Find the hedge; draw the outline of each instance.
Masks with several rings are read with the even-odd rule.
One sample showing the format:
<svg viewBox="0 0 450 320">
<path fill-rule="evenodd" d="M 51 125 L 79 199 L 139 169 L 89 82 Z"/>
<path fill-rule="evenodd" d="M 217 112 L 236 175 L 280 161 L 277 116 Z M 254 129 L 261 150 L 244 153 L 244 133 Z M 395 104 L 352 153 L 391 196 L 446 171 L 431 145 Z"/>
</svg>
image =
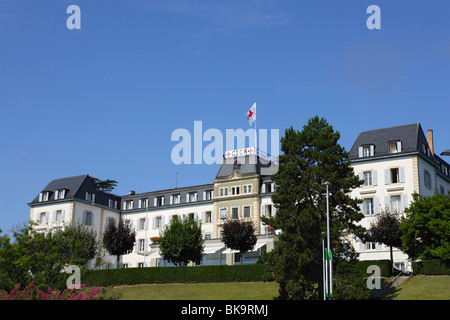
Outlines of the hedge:
<svg viewBox="0 0 450 320">
<path fill-rule="evenodd" d="M 412 263 L 413 271 L 415 274 L 434 275 L 450 275 L 450 261 L 444 261 L 437 259 L 429 259 L 431 260 L 427 260 L 417 261 Z"/>
<path fill-rule="evenodd" d="M 391 261 L 389 260 L 365 260 L 361 261 L 357 261 L 356 267 L 360 272 L 365 273 L 367 272 L 367 268 L 371 265 L 376 265 L 381 268 L 380 269 L 380 273 L 381 272 L 380 276 L 389 277 L 391 273 Z"/>
<path fill-rule="evenodd" d="M 226 265 L 202 266 L 162 267 L 129 268 L 121 269 L 92 270 L 87 276 L 87 282 L 89 286 L 107 286 L 162 283 L 193 283 L 216 282 L 245 282 L 264 281 L 266 275 L 267 265 L 263 264 L 255 264 L 253 265 L 242 265 L 230 266 Z"/>
</svg>

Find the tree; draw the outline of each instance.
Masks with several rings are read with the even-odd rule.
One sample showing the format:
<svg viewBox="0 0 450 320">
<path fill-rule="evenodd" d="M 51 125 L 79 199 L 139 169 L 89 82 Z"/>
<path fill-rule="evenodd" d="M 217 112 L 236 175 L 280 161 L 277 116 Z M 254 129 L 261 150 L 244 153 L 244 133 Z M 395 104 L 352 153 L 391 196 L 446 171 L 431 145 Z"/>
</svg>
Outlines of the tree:
<svg viewBox="0 0 450 320">
<path fill-rule="evenodd" d="M 110 192 L 117 186 L 118 182 L 114 180 L 109 179 L 105 180 L 101 180 L 97 178 L 93 177 L 89 177 L 91 178 L 91 180 L 98 191 Z"/>
<path fill-rule="evenodd" d="M 117 265 L 119 265 L 120 257 L 122 255 L 130 253 L 133 249 L 136 238 L 135 232 L 130 230 L 130 229 L 123 221 L 119 221 L 118 226 L 113 222 L 115 221 L 110 221 L 104 232 L 102 242 L 103 240 L 103 244 L 110 255 L 117 256 Z"/>
<path fill-rule="evenodd" d="M 393 272 L 393 247 L 401 247 L 401 233 L 399 227 L 400 219 L 397 213 L 382 213 L 371 223 L 370 228 L 370 237 L 374 243 L 375 242 L 382 243 L 390 247 L 391 272 Z"/>
<path fill-rule="evenodd" d="M 448 196 L 436 193 L 435 195 L 427 197 L 415 193 L 413 196 L 413 201 L 406 210 L 405 208 L 406 216 L 402 218 L 399 227 L 402 233 L 401 240 L 402 242 L 401 249 L 413 259 L 433 259 L 450 260 L 450 199 Z"/>
<path fill-rule="evenodd" d="M 161 232 L 159 240 L 160 248 L 163 257 L 170 262 L 181 266 L 182 264 L 187 265 L 190 261 L 197 262 L 202 259 L 204 241 L 202 237 L 201 223 L 197 223 L 194 219 L 190 219 L 186 217 L 182 219 L 174 219 L 170 225 L 166 225 L 165 229 Z"/>
<path fill-rule="evenodd" d="M 88 261 L 95 258 L 98 251 L 98 243 L 96 240 L 96 233 L 92 228 L 82 224 L 75 225 L 71 225 L 65 226 L 64 230 L 54 233 L 60 248 L 61 253 L 61 257 L 66 264 L 71 265 L 76 265 L 82 268 L 86 268 Z"/>
<path fill-rule="evenodd" d="M 242 266 L 242 256 L 246 253 L 253 249 L 256 243 L 257 239 L 255 233 L 255 229 L 252 221 L 243 221 L 236 219 L 224 221 L 223 230 L 223 238 L 222 240 L 226 246 L 228 248 L 239 251 L 241 256 L 240 263 Z"/>
<path fill-rule="evenodd" d="M 317 116 L 309 120 L 300 133 L 291 127 L 285 131 L 285 135 L 281 139 L 281 147 L 282 153 L 279 158 L 279 169 L 274 178 L 276 186 L 272 199 L 277 210 L 276 217 L 263 218 L 263 221 L 276 229 L 281 229 L 281 233 L 272 251 L 266 255 L 270 271 L 280 285 L 280 299 L 317 299 L 322 288 L 322 234 L 326 234 L 326 189 L 325 182 L 329 182 L 330 234 L 333 265 L 333 270 L 340 270 L 337 265 L 342 261 L 350 261 L 354 267 L 357 256 L 353 248 L 342 241 L 350 234 L 355 234 L 361 237 L 365 229 L 355 224 L 364 217 L 358 210 L 358 204 L 361 200 L 352 199 L 349 195 L 350 191 L 362 184 L 347 161 L 348 153 L 338 143 L 340 136 L 324 119 Z M 358 278 L 354 283 L 360 283 Z"/>
</svg>

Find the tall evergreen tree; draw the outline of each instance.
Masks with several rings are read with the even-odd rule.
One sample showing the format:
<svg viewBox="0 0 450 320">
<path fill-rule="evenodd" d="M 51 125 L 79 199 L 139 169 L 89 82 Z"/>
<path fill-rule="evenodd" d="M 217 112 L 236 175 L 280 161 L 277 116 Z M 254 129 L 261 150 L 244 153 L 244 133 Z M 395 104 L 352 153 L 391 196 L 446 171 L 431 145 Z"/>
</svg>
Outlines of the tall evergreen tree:
<svg viewBox="0 0 450 320">
<path fill-rule="evenodd" d="M 354 173 L 350 163 L 345 161 L 348 155 L 344 148 L 338 144 L 340 136 L 325 119 L 315 116 L 309 120 L 300 133 L 291 127 L 287 130 L 281 140 L 281 154 L 279 158 L 279 170 L 274 177 L 276 189 L 272 199 L 277 210 L 276 217 L 264 218 L 265 222 L 276 229 L 282 229 L 274 249 L 267 254 L 268 267 L 280 285 L 279 299 L 319 299 L 322 288 L 322 235 L 326 233 L 326 189 L 325 182 L 329 182 L 330 238 L 334 270 L 349 270 L 349 268 L 337 268 L 340 261 L 355 261 L 356 253 L 344 240 L 351 233 L 361 236 L 364 230 L 355 224 L 364 217 L 358 210 L 358 203 L 362 201 L 353 199 L 348 195 L 351 189 L 358 187 L 362 182 Z M 351 272 L 344 276 L 336 274 L 336 287 L 360 286 L 361 282 L 351 283 L 349 276 Z"/>
</svg>

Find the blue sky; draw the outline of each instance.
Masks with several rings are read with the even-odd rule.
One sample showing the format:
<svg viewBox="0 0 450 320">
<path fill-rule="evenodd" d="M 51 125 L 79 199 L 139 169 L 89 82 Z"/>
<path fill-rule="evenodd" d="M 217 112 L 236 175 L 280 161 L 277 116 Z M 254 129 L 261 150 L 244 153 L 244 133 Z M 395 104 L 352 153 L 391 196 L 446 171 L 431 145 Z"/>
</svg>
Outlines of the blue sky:
<svg viewBox="0 0 450 320">
<path fill-rule="evenodd" d="M 323 116 L 341 135 L 341 143 L 348 151 L 360 131 L 420 122 L 424 130 L 434 129 L 435 150 L 439 153 L 450 147 L 449 105 L 450 97 L 450 1 L 313 0 L 147 0 L 125 1 L 50 0 L 46 1 L 0 0 L 0 229 L 8 230 L 11 224 L 26 222 L 29 215 L 28 204 L 51 179 L 83 174 L 120 181 L 115 194 L 126 194 L 130 189 L 142 192 L 174 187 L 178 171 L 178 186 L 210 183 L 217 173 L 218 165 L 175 165 L 171 162 L 172 132 L 180 127 L 193 132 L 194 120 L 202 121 L 203 129 L 216 128 L 225 133 L 226 129 L 249 128 L 244 113 L 258 100 L 258 128 L 280 129 L 280 136 L 289 125 L 300 130 L 311 116 Z M 81 8 L 81 30 L 68 30 L 66 8 L 74 3 Z M 381 30 L 368 30 L 366 8 L 373 3 L 381 8 Z"/>
</svg>

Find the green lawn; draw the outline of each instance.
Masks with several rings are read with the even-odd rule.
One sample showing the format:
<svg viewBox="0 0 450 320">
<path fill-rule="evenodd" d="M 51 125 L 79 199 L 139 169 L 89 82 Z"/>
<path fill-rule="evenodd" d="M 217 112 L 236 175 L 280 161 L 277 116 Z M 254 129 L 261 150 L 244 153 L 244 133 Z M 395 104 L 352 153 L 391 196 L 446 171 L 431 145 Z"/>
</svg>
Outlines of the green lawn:
<svg viewBox="0 0 450 320">
<path fill-rule="evenodd" d="M 102 295 L 104 299 L 112 298 L 123 300 L 272 300 L 274 296 L 278 296 L 278 284 L 274 282 L 232 282 L 228 283 L 207 283 L 163 284 L 148 284 L 128 286 L 119 286 L 112 288 L 107 288 L 103 291 Z"/>
<path fill-rule="evenodd" d="M 100 297 L 104 299 L 137 300 L 271 300 L 278 295 L 278 284 L 275 282 L 231 282 L 227 283 L 155 284 L 148 284 L 128 286 L 120 286 L 104 289 Z M 412 277 L 384 298 L 388 300 L 450 300 L 450 276 L 446 275 L 436 276 L 427 276 L 420 275 Z"/>
<path fill-rule="evenodd" d="M 418 275 L 412 277 L 384 298 L 388 300 L 450 300 L 450 275 L 430 276 Z"/>
</svg>

